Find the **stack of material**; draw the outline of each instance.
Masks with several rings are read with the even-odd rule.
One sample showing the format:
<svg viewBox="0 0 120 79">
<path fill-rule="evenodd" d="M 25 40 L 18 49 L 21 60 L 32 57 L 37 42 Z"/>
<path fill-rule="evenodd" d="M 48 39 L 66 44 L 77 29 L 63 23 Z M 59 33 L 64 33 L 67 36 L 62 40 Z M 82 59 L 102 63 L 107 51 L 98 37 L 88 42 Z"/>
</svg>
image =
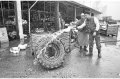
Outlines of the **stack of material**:
<svg viewBox="0 0 120 79">
<path fill-rule="evenodd" d="M 9 47 L 9 42 L 7 32 L 6 28 L 4 27 L 5 28 L 0 28 L 0 48 L 5 48 Z"/>
</svg>

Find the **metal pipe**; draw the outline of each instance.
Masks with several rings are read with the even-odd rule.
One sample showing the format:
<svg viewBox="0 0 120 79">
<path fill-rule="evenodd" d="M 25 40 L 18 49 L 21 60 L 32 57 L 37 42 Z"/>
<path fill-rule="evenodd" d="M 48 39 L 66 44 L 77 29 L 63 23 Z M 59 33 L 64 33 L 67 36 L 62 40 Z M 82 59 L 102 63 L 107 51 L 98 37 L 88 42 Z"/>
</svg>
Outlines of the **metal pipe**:
<svg viewBox="0 0 120 79">
<path fill-rule="evenodd" d="M 29 14 L 28 12 L 29 16 L 29 35 L 31 31 L 30 30 L 30 11 L 32 7 L 36 4 L 38 0 L 36 0 L 36 1 L 28 10 Z"/>
</svg>

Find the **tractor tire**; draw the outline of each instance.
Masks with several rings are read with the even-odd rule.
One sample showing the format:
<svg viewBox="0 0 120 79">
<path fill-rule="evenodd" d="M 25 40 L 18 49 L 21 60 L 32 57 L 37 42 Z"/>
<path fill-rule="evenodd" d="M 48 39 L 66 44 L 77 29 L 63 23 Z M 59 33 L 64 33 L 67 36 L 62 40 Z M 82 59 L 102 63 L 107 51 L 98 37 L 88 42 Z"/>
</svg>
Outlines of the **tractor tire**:
<svg viewBox="0 0 120 79">
<path fill-rule="evenodd" d="M 65 52 L 63 44 L 59 41 L 58 40 L 54 40 L 52 43 L 48 44 L 48 47 L 47 45 L 46 50 L 43 50 L 41 55 L 39 57 L 39 61 L 44 68 L 51 69 L 57 68 L 61 66 L 64 61 L 65 56 Z"/>
</svg>

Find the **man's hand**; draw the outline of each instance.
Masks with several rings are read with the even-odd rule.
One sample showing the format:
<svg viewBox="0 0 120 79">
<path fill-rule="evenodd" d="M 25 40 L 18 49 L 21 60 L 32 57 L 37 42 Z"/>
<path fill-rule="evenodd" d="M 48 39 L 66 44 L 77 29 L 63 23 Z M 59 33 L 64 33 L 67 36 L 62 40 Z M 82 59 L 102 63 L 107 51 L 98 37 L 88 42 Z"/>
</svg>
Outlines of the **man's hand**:
<svg viewBox="0 0 120 79">
<path fill-rule="evenodd" d="M 83 28 L 84 27 L 78 26 L 77 29 L 79 29 L 79 30 Z"/>
<path fill-rule="evenodd" d="M 75 28 L 72 28 L 73 31 L 77 32 L 79 31 Z"/>
<path fill-rule="evenodd" d="M 94 31 L 93 36 L 96 36 L 96 32 L 95 33 Z"/>
<path fill-rule="evenodd" d="M 86 26 L 86 18 L 84 22 L 82 25 L 81 25 L 77 27 L 77 29 L 81 29 Z"/>
</svg>

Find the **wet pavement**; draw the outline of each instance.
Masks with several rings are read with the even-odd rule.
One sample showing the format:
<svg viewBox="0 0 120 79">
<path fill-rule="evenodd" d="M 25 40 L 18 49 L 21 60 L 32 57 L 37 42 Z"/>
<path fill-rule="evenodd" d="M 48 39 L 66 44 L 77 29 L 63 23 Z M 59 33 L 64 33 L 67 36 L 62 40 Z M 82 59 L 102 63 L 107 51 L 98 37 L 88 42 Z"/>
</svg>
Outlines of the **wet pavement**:
<svg viewBox="0 0 120 79">
<path fill-rule="evenodd" d="M 97 51 L 95 46 L 94 44 L 94 49 L 93 56 L 91 57 L 85 56 L 79 52 L 79 50 L 76 46 L 75 48 L 73 43 L 71 47 L 73 49 L 70 53 L 66 55 L 66 59 L 65 62 L 62 67 L 52 70 L 47 70 L 41 67 L 40 64 L 34 65 L 33 62 L 34 59 L 29 52 L 26 52 L 26 50 L 21 51 L 19 55 L 15 55 L 9 52 L 9 48 L 0 49 L 0 77 L 3 78 L 40 78 L 120 78 L 120 44 L 119 39 L 120 33 L 119 31 L 118 37 L 111 37 L 101 36 L 102 46 L 102 58 L 98 58 L 97 55 Z M 18 45 L 19 43 L 19 41 L 13 41 L 15 42 L 10 42 L 10 47 L 13 47 Z M 113 41 L 114 42 L 109 42 L 109 41 Z M 107 42 L 104 42 L 105 41 Z M 119 42 L 116 42 L 117 41 Z"/>
</svg>

